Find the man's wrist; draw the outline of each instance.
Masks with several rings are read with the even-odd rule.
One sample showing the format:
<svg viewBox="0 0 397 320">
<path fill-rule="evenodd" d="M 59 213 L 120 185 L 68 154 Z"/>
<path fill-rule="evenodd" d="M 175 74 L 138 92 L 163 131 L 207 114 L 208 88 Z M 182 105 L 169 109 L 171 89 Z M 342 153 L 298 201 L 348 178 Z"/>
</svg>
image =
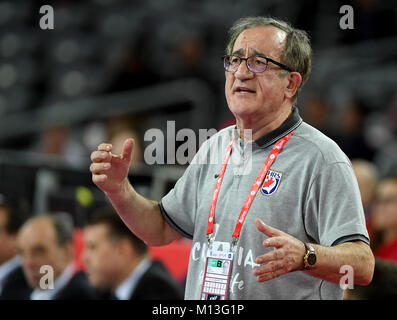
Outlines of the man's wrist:
<svg viewBox="0 0 397 320">
<path fill-rule="evenodd" d="M 121 200 L 131 197 L 131 194 L 133 190 L 132 186 L 129 181 L 126 177 L 120 184 L 118 189 L 114 191 L 110 191 L 106 192 L 105 190 L 105 194 L 113 203 L 113 201 L 118 202 Z"/>
<path fill-rule="evenodd" d="M 309 243 L 304 243 L 305 249 L 305 254 L 303 258 L 303 269 L 306 270 L 311 270 L 315 264 L 317 260 L 316 251 L 313 245 Z"/>
</svg>

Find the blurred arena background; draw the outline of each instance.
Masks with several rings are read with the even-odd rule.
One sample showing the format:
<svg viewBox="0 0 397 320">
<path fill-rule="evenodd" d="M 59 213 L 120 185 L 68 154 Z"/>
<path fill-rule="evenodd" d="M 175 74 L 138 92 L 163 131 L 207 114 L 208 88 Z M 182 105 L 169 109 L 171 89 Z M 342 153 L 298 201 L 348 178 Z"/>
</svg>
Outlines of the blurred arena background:
<svg viewBox="0 0 397 320">
<path fill-rule="evenodd" d="M 310 35 L 314 52 L 312 74 L 298 101 L 300 112 L 305 120 L 335 140 L 351 159 L 365 159 L 375 166 L 378 178 L 397 173 L 397 7 L 395 1 L 359 0 L 355 1 L 221 0 L 128 0 L 56 1 L 0 0 L 0 193 L 8 197 L 23 199 L 28 203 L 32 214 L 62 211 L 70 213 L 74 217 L 77 229 L 82 228 L 90 212 L 106 203 L 103 193 L 91 183 L 89 154 L 103 141 L 113 142 L 117 149 L 127 136 L 136 137 L 140 145 L 129 177 L 139 191 L 148 197 L 159 200 L 171 187 L 184 170 L 182 165 L 146 165 L 143 160 L 143 151 L 149 142 L 143 139 L 145 131 L 151 128 L 166 129 L 167 120 L 175 121 L 176 129 L 191 128 L 197 132 L 201 128 L 221 128 L 232 123 L 232 114 L 228 111 L 224 95 L 224 73 L 221 60 L 227 40 L 227 30 L 237 18 L 249 15 L 269 15 L 288 20 L 296 27 L 306 30 Z M 182 266 L 172 274 L 183 281 L 191 242 L 186 241 L 164 249 L 154 248 L 153 255 L 179 257 Z M 54 30 L 42 30 L 39 26 L 39 7 L 49 3 L 54 9 Z M 354 10 L 354 30 L 342 30 L 339 25 L 341 5 L 350 4 Z"/>
</svg>

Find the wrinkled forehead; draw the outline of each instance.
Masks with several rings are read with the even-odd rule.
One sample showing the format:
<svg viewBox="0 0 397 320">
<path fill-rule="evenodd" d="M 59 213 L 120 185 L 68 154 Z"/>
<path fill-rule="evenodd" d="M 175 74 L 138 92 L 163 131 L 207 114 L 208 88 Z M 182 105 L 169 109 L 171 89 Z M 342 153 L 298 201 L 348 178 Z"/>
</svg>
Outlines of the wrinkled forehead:
<svg viewBox="0 0 397 320">
<path fill-rule="evenodd" d="M 272 57 L 277 58 L 281 56 L 282 49 L 283 49 L 286 42 L 287 35 L 284 31 L 277 28 L 273 26 L 259 26 L 244 30 L 237 38 L 234 44 L 233 48 L 232 53 L 243 56 L 247 56 L 257 54 L 263 54 Z"/>
</svg>

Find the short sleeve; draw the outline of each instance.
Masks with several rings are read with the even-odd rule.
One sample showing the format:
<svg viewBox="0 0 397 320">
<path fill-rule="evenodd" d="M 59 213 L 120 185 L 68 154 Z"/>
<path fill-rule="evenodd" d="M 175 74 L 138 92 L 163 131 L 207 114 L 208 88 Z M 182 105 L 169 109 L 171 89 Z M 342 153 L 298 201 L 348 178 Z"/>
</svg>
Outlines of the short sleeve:
<svg viewBox="0 0 397 320">
<path fill-rule="evenodd" d="M 197 202 L 198 186 L 203 165 L 203 163 L 209 163 L 210 159 L 206 159 L 210 156 L 210 140 L 205 141 L 180 179 L 176 183 L 173 189 L 161 199 L 160 204 L 161 213 L 167 222 L 184 237 L 193 238 L 195 216 L 198 206 Z"/>
<path fill-rule="evenodd" d="M 364 214 L 359 190 L 356 178 L 353 170 L 350 164 L 346 162 L 335 162 L 322 168 L 309 187 L 304 213 L 305 227 L 308 235 L 322 245 L 329 246 L 339 243 L 341 239 L 357 240 L 361 240 L 369 244 L 369 237 L 366 227 Z"/>
<path fill-rule="evenodd" d="M 161 212 L 166 221 L 177 231 L 183 236 L 189 238 L 193 238 L 194 224 L 194 213 L 197 206 L 197 177 L 199 168 L 197 164 L 190 164 L 180 179 L 176 183 L 173 189 L 170 190 L 168 194 L 163 197 L 160 202 L 160 206 Z"/>
</svg>

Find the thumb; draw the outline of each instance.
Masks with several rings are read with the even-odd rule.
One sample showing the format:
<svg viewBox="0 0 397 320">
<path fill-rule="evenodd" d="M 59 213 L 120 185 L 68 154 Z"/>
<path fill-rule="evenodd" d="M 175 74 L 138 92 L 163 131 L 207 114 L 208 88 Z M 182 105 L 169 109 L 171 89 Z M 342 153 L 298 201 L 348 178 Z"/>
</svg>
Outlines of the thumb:
<svg viewBox="0 0 397 320">
<path fill-rule="evenodd" d="M 122 159 L 125 160 L 127 159 L 129 163 L 132 159 L 132 153 L 134 146 L 135 141 L 131 138 L 127 138 L 129 139 L 126 139 L 123 145 L 122 152 Z"/>
<path fill-rule="evenodd" d="M 265 224 L 261 219 L 257 218 L 255 220 L 255 224 L 258 230 L 266 235 L 270 237 L 282 235 L 283 233 L 283 232 L 277 229 Z"/>
</svg>

